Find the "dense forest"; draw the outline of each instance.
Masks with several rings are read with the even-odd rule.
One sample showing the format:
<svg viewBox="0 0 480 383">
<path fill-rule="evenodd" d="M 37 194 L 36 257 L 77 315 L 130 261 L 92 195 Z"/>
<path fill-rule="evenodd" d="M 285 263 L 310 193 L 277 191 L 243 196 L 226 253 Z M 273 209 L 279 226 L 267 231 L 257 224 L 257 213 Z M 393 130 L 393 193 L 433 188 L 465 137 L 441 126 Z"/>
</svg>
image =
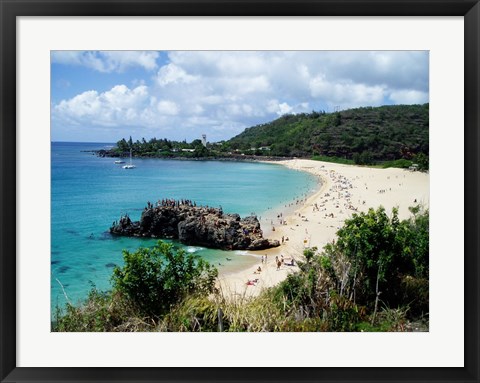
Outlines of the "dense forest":
<svg viewBox="0 0 480 383">
<path fill-rule="evenodd" d="M 258 125 L 247 129 L 242 133 L 224 143 L 224 148 L 232 150 L 248 150 L 252 148 L 256 149 L 257 154 L 261 154 L 267 150 L 271 155 L 304 157 L 321 156 L 342 158 L 352 160 L 356 163 L 372 163 L 402 159 L 410 159 L 418 153 L 422 153 L 428 157 L 429 149 L 429 104 L 422 105 L 401 105 L 357 108 L 332 113 L 316 112 L 305 114 L 285 115 L 269 123 Z"/>
<path fill-rule="evenodd" d="M 144 137 L 142 141 L 122 138 L 114 149 L 98 151 L 99 156 L 120 157 L 127 157 L 132 149 L 133 157 L 179 158 L 192 159 L 226 159 L 237 158 L 242 159 L 262 157 L 287 157 L 310 158 L 326 161 L 341 162 L 350 164 L 391 166 L 408 168 L 414 163 L 419 164 L 419 170 L 428 170 L 429 140 L 429 104 L 422 105 L 403 105 L 356 108 L 332 113 L 318 112 L 285 115 L 271 122 L 245 129 L 245 131 L 229 140 L 214 143 L 206 142 L 196 139 L 191 142 L 152 138 L 147 141 Z"/>
</svg>

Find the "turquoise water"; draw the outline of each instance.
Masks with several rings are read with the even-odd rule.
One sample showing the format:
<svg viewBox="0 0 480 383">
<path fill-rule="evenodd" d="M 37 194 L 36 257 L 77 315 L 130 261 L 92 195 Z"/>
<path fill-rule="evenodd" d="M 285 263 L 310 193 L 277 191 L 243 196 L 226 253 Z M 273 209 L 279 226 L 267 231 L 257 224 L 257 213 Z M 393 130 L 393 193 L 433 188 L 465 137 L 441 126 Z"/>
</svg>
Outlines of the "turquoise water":
<svg viewBox="0 0 480 383">
<path fill-rule="evenodd" d="M 155 240 L 118 237 L 112 237 L 108 232 L 110 225 L 124 213 L 128 213 L 133 220 L 138 220 L 147 201 L 153 202 L 164 198 L 187 199 L 194 201 L 199 205 L 221 206 L 225 212 L 239 213 L 242 217 L 254 213 L 261 217 L 262 227 L 268 226 L 268 222 L 279 211 L 285 211 L 285 204 L 318 188 L 318 180 L 307 173 L 290 170 L 280 165 L 242 162 L 161 160 L 157 159 L 133 159 L 136 169 L 126 171 L 111 158 L 100 158 L 88 152 L 82 151 L 106 148 L 112 144 L 78 143 L 51 143 L 51 244 L 51 301 L 53 310 L 58 303 L 61 307 L 66 303 L 65 293 L 73 304 L 86 297 L 89 290 L 94 286 L 101 290 L 109 289 L 113 265 L 122 265 L 122 249 L 134 250 L 141 246 L 151 246 Z M 187 251 L 194 252 L 220 268 L 239 267 L 250 264 L 254 259 L 245 252 L 230 252 L 194 247 L 186 247 Z M 232 262 L 226 262 L 226 257 L 232 258 Z"/>
</svg>

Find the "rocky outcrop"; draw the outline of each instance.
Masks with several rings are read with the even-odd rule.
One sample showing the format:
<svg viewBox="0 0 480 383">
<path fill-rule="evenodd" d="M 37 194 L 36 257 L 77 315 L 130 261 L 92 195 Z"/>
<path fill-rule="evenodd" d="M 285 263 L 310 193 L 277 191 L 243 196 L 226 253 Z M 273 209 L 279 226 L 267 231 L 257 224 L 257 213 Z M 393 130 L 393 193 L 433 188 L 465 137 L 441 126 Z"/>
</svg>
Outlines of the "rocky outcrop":
<svg viewBox="0 0 480 383">
<path fill-rule="evenodd" d="M 279 246 L 279 241 L 264 238 L 257 216 L 250 216 L 242 219 L 238 214 L 224 214 L 221 208 L 213 208 L 206 206 L 197 206 L 189 201 L 162 200 L 155 205 L 149 203 L 142 213 L 140 221 L 133 222 L 128 216 L 122 216 L 118 222 L 113 222 L 110 232 L 115 235 L 172 239 L 176 239 L 185 244 L 202 246 L 227 250 L 261 250 L 273 247 Z"/>
</svg>

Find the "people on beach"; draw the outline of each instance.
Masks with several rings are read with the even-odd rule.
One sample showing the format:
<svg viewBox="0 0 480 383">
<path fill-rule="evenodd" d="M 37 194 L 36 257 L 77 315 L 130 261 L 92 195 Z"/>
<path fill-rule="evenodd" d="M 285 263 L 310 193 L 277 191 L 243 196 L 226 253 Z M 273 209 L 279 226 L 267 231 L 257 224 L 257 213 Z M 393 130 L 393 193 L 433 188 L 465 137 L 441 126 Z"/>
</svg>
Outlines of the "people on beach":
<svg viewBox="0 0 480 383">
<path fill-rule="evenodd" d="M 286 266 L 295 266 L 295 262 L 293 257 L 292 257 L 289 263 L 286 262 L 282 263 Z"/>
<path fill-rule="evenodd" d="M 277 263 L 277 271 L 281 269 L 280 268 L 282 264 L 282 263 L 277 257 L 276 265 Z"/>
<path fill-rule="evenodd" d="M 356 212 L 365 211 L 374 200 L 375 204 L 379 200 L 387 204 L 396 197 L 400 190 L 395 183 L 395 174 L 390 182 L 385 182 L 386 176 L 381 179 L 368 174 L 364 175 L 359 171 L 359 175 L 352 173 L 351 177 L 347 178 L 336 172 L 329 172 L 328 168 L 323 170 L 317 170 L 316 174 L 320 174 L 328 181 L 324 190 L 314 197 L 305 198 L 299 195 L 285 204 L 285 215 L 279 211 L 284 208 L 273 211 L 267 216 L 263 216 L 261 221 L 267 228 L 270 222 L 273 239 L 277 239 L 283 247 L 278 248 L 278 252 L 284 254 L 273 254 L 274 263 L 269 267 L 259 267 L 258 263 L 241 276 L 240 284 L 244 284 L 254 271 L 261 280 L 266 287 L 282 279 L 298 268 L 297 258 L 303 260 L 301 249 L 305 247 L 321 246 L 327 237 L 331 241 L 335 231 L 341 228 L 342 222 Z M 424 200 L 423 194 L 412 194 L 406 198 L 410 203 Z M 260 252 L 261 256 L 261 265 L 267 264 L 267 255 Z M 292 236 L 292 240 L 288 242 L 287 232 Z M 252 294 L 256 294 L 259 289 L 251 289 Z M 270 274 L 275 269 L 283 272 Z M 299 209 L 291 212 L 297 204 Z M 402 175 L 397 176 L 401 180 Z M 263 272 L 259 276 L 261 268 Z M 374 181 L 369 180 L 374 177 Z"/>
<path fill-rule="evenodd" d="M 177 208 L 183 205 L 192 207 L 196 207 L 196 202 L 186 199 L 174 200 L 176 199 L 161 199 L 163 200 L 158 200 L 156 205 L 159 207 L 177 207 Z M 149 202 L 148 201 L 147 205 L 149 209 L 155 207 Z"/>
</svg>

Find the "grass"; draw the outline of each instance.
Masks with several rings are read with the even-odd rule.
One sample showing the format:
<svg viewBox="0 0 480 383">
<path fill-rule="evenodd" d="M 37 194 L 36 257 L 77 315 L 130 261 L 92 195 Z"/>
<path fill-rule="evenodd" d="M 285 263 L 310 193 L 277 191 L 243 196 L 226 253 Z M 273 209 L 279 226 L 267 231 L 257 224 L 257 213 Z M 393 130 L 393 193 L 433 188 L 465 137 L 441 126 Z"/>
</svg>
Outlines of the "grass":
<svg viewBox="0 0 480 383">
<path fill-rule="evenodd" d="M 355 165 L 355 163 L 353 160 L 344 158 L 337 157 L 333 157 L 318 155 L 314 155 L 311 160 L 320 161 L 333 163 L 346 164 L 351 165 Z"/>
<path fill-rule="evenodd" d="M 376 164 L 360 165 L 361 166 L 366 166 L 376 168 L 398 168 L 407 169 L 414 163 L 410 160 L 403 159 L 396 160 L 374 163 Z M 325 162 L 342 164 L 351 165 L 359 165 L 354 162 L 354 160 L 344 158 L 316 155 L 312 157 L 312 160 Z"/>
<path fill-rule="evenodd" d="M 353 306 L 346 308 L 339 304 L 332 305 L 322 317 L 309 314 L 300 306 L 287 302 L 278 286 L 264 290 L 257 298 L 244 295 L 235 295 L 225 291 L 219 291 L 209 296 L 191 295 L 174 306 L 167 314 L 160 318 L 145 317 L 127 300 L 118 294 L 93 290 L 85 302 L 78 306 L 67 305 L 65 313 L 58 310 L 56 321 L 51 330 L 57 332 L 216 332 L 221 330 L 225 332 L 313 332 L 336 331 L 367 331 L 371 332 L 408 331 L 406 316 L 408 309 L 392 309 L 384 308 L 378 315 L 373 325 L 366 316 L 361 320 Z"/>
<path fill-rule="evenodd" d="M 383 168 L 388 168 L 392 167 L 397 168 L 404 168 L 408 169 L 412 164 L 413 162 L 410 160 L 403 159 L 399 159 L 397 160 L 384 162 L 382 165 Z"/>
</svg>

